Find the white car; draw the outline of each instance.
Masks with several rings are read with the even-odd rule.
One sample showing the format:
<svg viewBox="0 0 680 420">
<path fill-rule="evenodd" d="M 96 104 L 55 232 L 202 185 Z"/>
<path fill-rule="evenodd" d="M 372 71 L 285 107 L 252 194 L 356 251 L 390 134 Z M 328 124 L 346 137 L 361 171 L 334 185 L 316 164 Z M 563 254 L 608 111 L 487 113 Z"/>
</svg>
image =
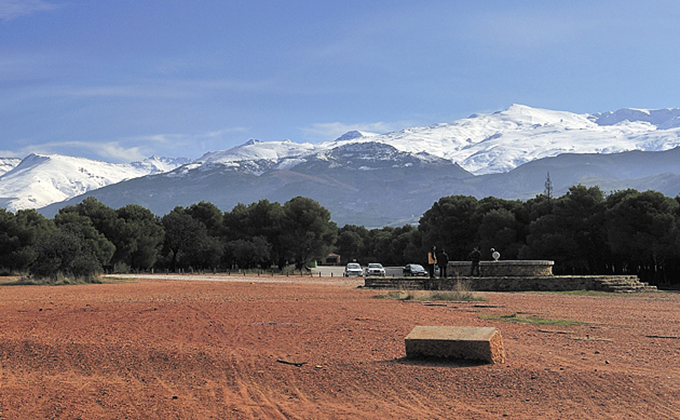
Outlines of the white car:
<svg viewBox="0 0 680 420">
<path fill-rule="evenodd" d="M 346 277 L 355 276 L 360 277 L 364 275 L 363 269 L 362 268 L 360 264 L 356 263 L 348 263 L 343 274 Z"/>
<path fill-rule="evenodd" d="M 385 276 L 385 270 L 381 263 L 369 263 L 367 267 L 366 272 L 368 276 Z"/>
</svg>

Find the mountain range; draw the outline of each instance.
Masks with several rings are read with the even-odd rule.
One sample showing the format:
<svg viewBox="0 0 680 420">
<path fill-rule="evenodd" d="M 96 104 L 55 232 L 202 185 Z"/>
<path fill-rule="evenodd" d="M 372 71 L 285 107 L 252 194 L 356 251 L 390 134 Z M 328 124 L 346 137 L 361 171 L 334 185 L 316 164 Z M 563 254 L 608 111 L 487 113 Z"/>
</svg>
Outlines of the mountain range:
<svg viewBox="0 0 680 420">
<path fill-rule="evenodd" d="M 129 164 L 115 164 L 59 155 L 31 155 L 20 161 L 12 158 L 0 159 L 0 193 L 0 206 L 13 210 L 35 207 L 50 218 L 60 208 L 92 195 L 115 209 L 129 203 L 141 204 L 160 216 L 178 205 L 189 205 L 204 199 L 227 211 L 238 203 L 249 203 L 264 199 L 282 203 L 297 195 L 310 196 L 329 209 L 339 226 L 348 223 L 376 227 L 416 222 L 422 213 L 442 196 L 458 194 L 526 200 L 542 192 L 549 173 L 557 197 L 574 184 L 598 185 L 605 191 L 633 188 L 640 190 L 654 189 L 672 197 L 680 191 L 680 109 L 645 110 L 628 109 L 596 114 L 579 114 L 514 105 L 505 110 L 489 114 L 475 114 L 457 121 L 381 134 L 352 131 L 334 140 L 315 144 L 293 142 L 289 140 L 264 142 L 252 140 L 231 149 L 207 153 L 197 160 L 156 158 Z"/>
</svg>

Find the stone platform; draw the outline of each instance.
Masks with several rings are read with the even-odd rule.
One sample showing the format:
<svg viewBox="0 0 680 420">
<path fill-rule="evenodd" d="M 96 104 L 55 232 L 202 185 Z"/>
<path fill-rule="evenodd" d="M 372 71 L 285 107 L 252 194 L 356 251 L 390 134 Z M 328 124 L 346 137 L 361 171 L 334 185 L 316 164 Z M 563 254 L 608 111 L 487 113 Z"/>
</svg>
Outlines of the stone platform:
<svg viewBox="0 0 680 420">
<path fill-rule="evenodd" d="M 493 327 L 466 327 L 444 326 L 415 326 L 405 339 L 406 354 L 408 358 L 437 357 L 437 358 L 456 359 L 479 360 L 491 363 L 505 363 L 505 356 L 500 331 Z"/>
</svg>

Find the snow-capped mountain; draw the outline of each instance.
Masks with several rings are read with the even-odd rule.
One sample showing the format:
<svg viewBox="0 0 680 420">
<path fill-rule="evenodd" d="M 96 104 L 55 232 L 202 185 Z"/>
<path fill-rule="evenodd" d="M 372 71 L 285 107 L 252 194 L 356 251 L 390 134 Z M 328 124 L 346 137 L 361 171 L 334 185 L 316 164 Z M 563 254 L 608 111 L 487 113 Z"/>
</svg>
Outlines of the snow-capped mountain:
<svg viewBox="0 0 680 420">
<path fill-rule="evenodd" d="M 0 206 L 12 211 L 29 208 L 40 208 L 55 202 L 59 202 L 95 189 L 128 179 L 169 171 L 186 162 L 186 159 L 169 159 L 155 156 L 144 161 L 126 164 L 116 164 L 82 158 L 52 154 L 31 154 L 0 177 Z"/>
<path fill-rule="evenodd" d="M 299 155 L 286 148 L 290 154 L 282 153 L 276 155 L 278 162 L 287 167 L 263 171 L 263 164 L 253 167 L 249 166 L 253 161 L 232 162 L 228 160 L 226 165 L 215 161 L 185 165 L 169 173 L 141 177 L 88 192 L 86 196 L 92 196 L 108 206 L 118 208 L 131 202 L 148 208 L 157 215 L 165 214 L 177 206 L 187 206 L 200 201 L 208 201 L 225 210 L 230 210 L 238 203 L 250 203 L 265 199 L 282 203 L 300 195 L 312 198 L 328 208 L 338 223 L 354 223 L 372 226 L 382 226 L 400 221 L 408 223 L 418 218 L 426 207 L 446 193 L 449 186 L 457 182 L 474 176 L 450 161 L 423 153 L 402 152 L 387 144 L 371 142 L 345 144 L 324 152 L 306 156 L 294 165 L 286 166 Z M 62 206 L 79 203 L 86 195 L 82 195 L 66 202 L 56 203 L 40 210 L 45 216 L 52 217 Z M 264 160 L 270 163 L 275 160 Z"/>
<path fill-rule="evenodd" d="M 420 154 L 424 153 L 456 163 L 475 175 L 506 172 L 523 164 L 537 159 L 556 156 L 563 153 L 614 153 L 633 150 L 654 151 L 668 150 L 680 145 L 680 109 L 650 110 L 623 109 L 618 111 L 598 114 L 582 114 L 533 108 L 522 105 L 513 105 L 506 110 L 488 114 L 475 114 L 467 118 L 451 122 L 422 127 L 415 127 L 381 135 L 352 131 L 335 140 L 317 144 L 282 141 L 262 142 L 255 140 L 229 150 L 206 153 L 199 161 L 212 164 L 219 163 L 235 169 L 261 174 L 269 170 L 289 168 L 310 158 L 317 158 L 343 145 L 371 142 L 389 145 L 399 151 Z"/>
<path fill-rule="evenodd" d="M 458 194 L 527 199 L 542 191 L 547 171 L 551 173 L 557 195 L 576 183 L 614 188 L 663 188 L 663 193 L 673 196 L 680 193 L 680 163 L 673 152 L 680 143 L 680 109 L 645 110 L 630 109 L 594 114 L 579 114 L 513 105 L 509 109 L 489 114 L 476 114 L 461 120 L 381 134 L 352 131 L 334 140 L 315 144 L 294 142 L 289 140 L 265 142 L 254 140 L 230 149 L 205 153 L 199 160 L 178 162 L 152 158 L 142 163 L 119 165 L 53 155 L 32 155 L 0 178 L 0 205 L 12 209 L 39 207 L 87 192 L 115 208 L 133 201 L 161 215 L 178 205 L 188 205 L 201 200 L 210 201 L 227 210 L 239 202 L 248 203 L 265 198 L 282 202 L 297 195 L 309 196 L 328 207 L 338 222 L 361 223 L 373 226 L 407 220 L 413 221 L 440 196 Z M 654 164 L 655 160 L 664 157 L 664 165 Z M 633 151 L 649 154 L 640 159 Z M 618 156 L 614 159 L 599 159 L 604 156 Z M 552 159 L 568 155 L 569 159 Z M 81 195 L 69 203 L 81 200 Z"/>
<path fill-rule="evenodd" d="M 679 109 L 653 111 L 641 110 L 621 110 L 614 113 L 596 114 L 581 114 L 532 108 L 521 105 L 512 105 L 509 109 L 491 114 L 472 115 L 468 118 L 445 124 L 407 129 L 372 139 L 372 141 L 386 141 L 401 150 L 417 152 L 424 150 L 433 155 L 457 162 L 460 166 L 476 175 L 506 172 L 523 164 L 537 159 L 556 156 L 563 153 L 614 153 L 632 150 L 668 150 L 680 145 L 680 131 L 678 127 Z"/>
<path fill-rule="evenodd" d="M 206 153 L 196 161 L 208 165 L 222 165 L 236 170 L 240 170 L 259 175 L 267 171 L 275 169 L 283 169 L 294 166 L 315 153 L 317 149 L 315 145 L 308 143 L 295 143 L 289 140 L 280 141 L 262 142 L 258 140 L 252 139 L 242 145 L 226 150 Z"/>
<path fill-rule="evenodd" d="M 130 166 L 139 170 L 147 175 L 150 174 L 163 173 L 171 171 L 180 166 L 191 163 L 193 160 L 186 158 L 176 158 L 160 157 L 154 155 L 142 161 L 129 163 Z"/>
</svg>

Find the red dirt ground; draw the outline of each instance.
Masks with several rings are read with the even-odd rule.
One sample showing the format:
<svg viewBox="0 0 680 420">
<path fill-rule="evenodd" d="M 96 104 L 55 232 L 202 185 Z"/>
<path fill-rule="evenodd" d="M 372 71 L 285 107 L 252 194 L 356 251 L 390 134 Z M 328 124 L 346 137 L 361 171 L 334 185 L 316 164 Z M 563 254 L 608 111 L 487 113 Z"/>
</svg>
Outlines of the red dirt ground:
<svg viewBox="0 0 680 420">
<path fill-rule="evenodd" d="M 361 282 L 338 279 L 203 276 L 202 281 L 185 275 L 176 281 L 159 277 L 96 285 L 60 286 L 0 286 L 0 419 L 422 419 L 665 419 L 680 418 L 680 294 L 664 293 L 594 296 L 541 293 L 481 293 L 488 302 L 432 304 L 373 298 L 386 292 L 356 288 Z M 495 326 L 501 330 L 508 362 L 501 365 L 405 359 L 404 338 L 415 325 Z M 479 318 L 483 314 L 512 315 L 583 321 L 583 325 L 562 327 L 515 323 Z"/>
</svg>

